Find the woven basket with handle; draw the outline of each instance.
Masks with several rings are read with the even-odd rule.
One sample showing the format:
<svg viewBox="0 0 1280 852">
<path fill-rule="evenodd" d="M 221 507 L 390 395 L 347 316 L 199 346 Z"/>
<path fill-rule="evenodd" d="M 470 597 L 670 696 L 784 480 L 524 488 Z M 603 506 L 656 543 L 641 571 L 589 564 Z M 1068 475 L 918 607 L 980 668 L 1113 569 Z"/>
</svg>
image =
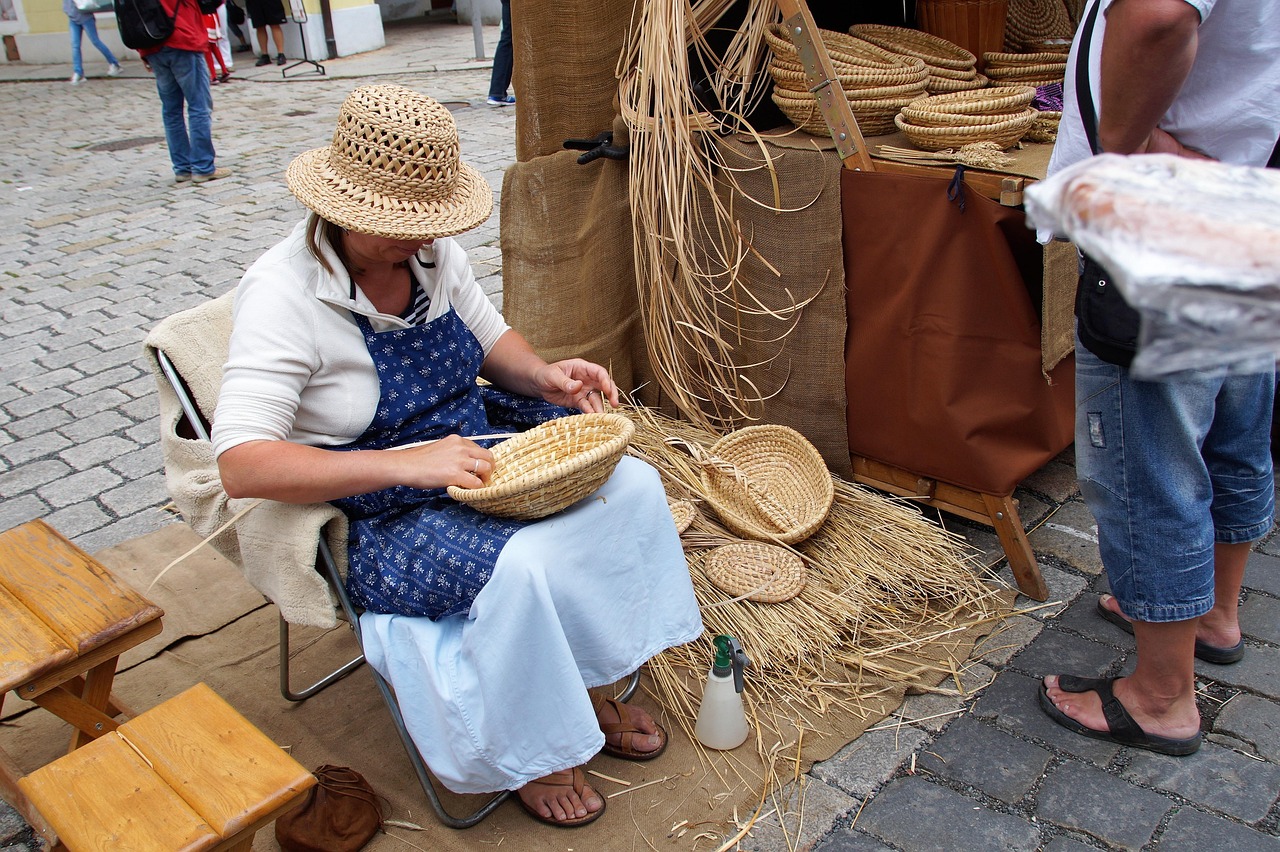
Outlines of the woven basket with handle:
<svg viewBox="0 0 1280 852">
<path fill-rule="evenodd" d="M 450 497 L 486 514 L 524 520 L 539 519 L 564 509 L 596 490 L 607 480 L 630 443 L 635 427 L 630 419 L 619 414 L 594 413 L 574 415 L 546 422 L 498 445 L 493 450 L 493 471 L 487 485 L 472 490 L 450 485 L 447 490 Z"/>
</svg>

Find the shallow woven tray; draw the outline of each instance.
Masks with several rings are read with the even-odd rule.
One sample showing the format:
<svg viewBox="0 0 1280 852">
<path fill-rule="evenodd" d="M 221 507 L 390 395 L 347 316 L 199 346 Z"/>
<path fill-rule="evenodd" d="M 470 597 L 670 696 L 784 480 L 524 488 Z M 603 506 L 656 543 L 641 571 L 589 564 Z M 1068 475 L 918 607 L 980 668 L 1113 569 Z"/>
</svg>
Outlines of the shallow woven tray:
<svg viewBox="0 0 1280 852">
<path fill-rule="evenodd" d="M 975 68 L 977 59 L 973 54 L 958 45 L 943 38 L 919 30 L 876 24 L 857 24 L 849 28 L 849 34 L 879 46 L 889 51 L 918 57 L 933 68 L 962 71 Z"/>
<path fill-rule="evenodd" d="M 903 66 L 903 57 L 868 42 L 837 31 L 819 29 L 819 34 L 838 75 L 854 68 L 871 68 L 896 69 Z M 786 62 L 799 63 L 798 52 L 789 36 L 778 23 L 767 27 L 764 34 L 767 45 L 776 57 Z"/>
<path fill-rule="evenodd" d="M 1055 52 L 1017 53 L 994 52 L 984 52 L 983 61 L 986 68 L 992 68 L 1023 67 L 1031 65 L 1050 64 L 1065 64 L 1066 57 L 1063 53 Z"/>
<path fill-rule="evenodd" d="M 1004 150 L 1016 144 L 1035 122 L 1036 110 L 1028 109 L 1021 114 L 1011 117 L 1000 123 L 965 127 L 918 127 L 909 123 L 900 115 L 895 118 L 895 124 L 917 148 L 932 151 L 953 148 L 977 142 L 993 142 Z"/>
<path fill-rule="evenodd" d="M 1035 88 L 1025 86 L 993 86 L 977 90 L 931 95 L 912 103 L 910 107 L 936 113 L 954 113 L 960 115 L 1006 115 L 1017 114 L 1029 106 L 1035 95 Z"/>
<path fill-rule="evenodd" d="M 900 113 L 904 121 L 918 128 L 975 127 L 1000 124 L 1022 114 L 1026 107 L 1017 109 L 1008 113 L 994 114 L 966 114 L 943 112 L 936 112 L 916 107 L 914 104 L 905 106 L 901 109 Z"/>
<path fill-rule="evenodd" d="M 629 444 L 635 427 L 628 418 L 618 414 L 595 413 L 574 415 L 546 422 L 493 447 L 493 470 L 488 485 L 473 490 L 450 485 L 447 490 L 450 497 L 486 514 L 525 520 L 539 519 L 566 508 L 594 491 L 607 480 Z"/>
<path fill-rule="evenodd" d="M 925 90 L 932 94 L 977 90 L 987 87 L 990 81 L 985 75 L 979 74 L 971 80 L 956 80 L 942 77 L 930 76 Z"/>
<path fill-rule="evenodd" d="M 699 463 L 704 496 L 726 526 L 743 537 L 792 544 L 802 541 L 818 529 L 824 521 L 834 499 L 834 484 L 824 461 L 814 446 L 796 430 L 779 424 L 744 427 L 723 437 L 695 459 Z"/>
<path fill-rule="evenodd" d="M 807 573 L 801 558 L 785 548 L 760 542 L 737 542 L 713 548 L 707 555 L 704 562 L 704 570 L 709 581 L 719 589 L 736 598 L 768 603 L 779 603 L 793 598 L 803 590 L 807 581 Z"/>
<path fill-rule="evenodd" d="M 689 527 L 696 516 L 697 510 L 694 504 L 687 500 L 674 500 L 668 499 L 668 506 L 673 518 L 678 533 L 684 533 Z"/>
<path fill-rule="evenodd" d="M 875 92 L 877 97 L 917 90 L 923 93 L 928 75 L 922 64 L 919 73 L 910 72 L 891 75 L 881 72 L 875 72 L 868 74 L 837 75 L 837 79 L 847 96 L 857 92 L 859 97 L 866 97 L 868 92 Z M 776 88 L 795 93 L 810 95 L 810 86 L 804 73 L 778 67 L 771 64 L 768 71 L 775 83 Z"/>
<path fill-rule="evenodd" d="M 905 82 L 922 82 L 929 77 L 929 69 L 922 61 L 913 57 L 895 56 L 886 53 L 895 63 L 890 66 L 879 65 L 871 66 L 842 63 L 835 64 L 837 75 L 843 86 L 847 80 L 857 85 L 893 85 Z M 797 79 L 805 82 L 806 91 L 808 87 L 805 69 L 796 58 L 783 58 L 775 54 L 769 60 L 768 71 L 777 80 L 780 76 L 788 80 Z"/>
<path fill-rule="evenodd" d="M 998 83 L 1007 80 L 1022 78 L 1062 78 L 1065 74 L 1066 63 L 1044 64 L 1032 66 L 1002 67 L 988 68 L 985 73 L 989 78 Z"/>
<path fill-rule="evenodd" d="M 829 137 L 830 130 L 814 96 L 808 93 L 800 94 L 775 88 L 770 97 L 787 118 L 798 128 L 816 136 Z M 907 94 L 897 98 L 875 101 L 873 107 L 866 107 L 867 102 L 850 99 L 850 106 L 863 137 L 885 135 L 895 132 L 894 118 L 901 107 L 915 99 L 915 95 Z"/>
</svg>

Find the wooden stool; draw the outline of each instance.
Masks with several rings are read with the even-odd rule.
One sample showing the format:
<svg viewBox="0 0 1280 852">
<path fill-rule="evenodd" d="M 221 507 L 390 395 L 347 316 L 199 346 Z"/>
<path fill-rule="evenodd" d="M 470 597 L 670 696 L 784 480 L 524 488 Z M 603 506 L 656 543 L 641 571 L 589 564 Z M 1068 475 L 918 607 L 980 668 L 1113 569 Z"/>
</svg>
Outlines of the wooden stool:
<svg viewBox="0 0 1280 852">
<path fill-rule="evenodd" d="M 317 779 L 202 682 L 145 712 L 110 733 L 19 780 L 19 787 L 45 817 L 69 852 L 175 852 L 179 850 L 250 850 L 255 832 L 298 804 Z"/>
<path fill-rule="evenodd" d="M 69 749 L 75 749 L 117 728 L 119 715 L 134 715 L 111 693 L 119 654 L 162 632 L 162 610 L 126 585 L 118 582 L 107 569 L 44 522 L 35 520 L 0 534 L 0 707 L 10 691 L 47 709 L 74 727 Z M 0 749 L 0 794 L 9 799 L 29 823 L 45 834 L 47 829 L 16 786 L 20 772 L 15 762 Z"/>
</svg>

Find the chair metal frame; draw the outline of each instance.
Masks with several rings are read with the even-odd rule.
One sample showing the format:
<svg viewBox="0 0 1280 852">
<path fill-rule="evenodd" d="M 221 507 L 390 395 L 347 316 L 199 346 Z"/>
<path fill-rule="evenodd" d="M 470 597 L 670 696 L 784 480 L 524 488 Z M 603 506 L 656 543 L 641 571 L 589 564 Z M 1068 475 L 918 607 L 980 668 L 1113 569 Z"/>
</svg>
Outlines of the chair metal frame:
<svg viewBox="0 0 1280 852">
<path fill-rule="evenodd" d="M 392 687 L 375 668 L 369 667 L 421 786 L 440 822 L 449 828 L 460 829 L 473 827 L 491 813 L 511 795 L 512 791 L 499 792 L 470 814 L 457 818 L 445 809 L 420 753 L 406 727 Z M 291 687 L 289 623 L 280 615 L 279 628 L 280 692 L 290 702 L 301 702 L 340 680 L 366 662 L 363 653 L 301 690 L 295 691 Z M 359 621 L 359 611 L 348 595 L 343 579 L 326 540 L 322 536 L 318 541 L 316 570 L 323 575 L 338 602 L 342 619 L 347 621 L 361 649 L 363 644 Z M 210 441 L 209 424 L 192 399 L 186 383 L 163 350 L 155 349 L 161 370 L 176 394 L 192 433 L 201 440 Z M 628 702 L 638 688 L 639 670 L 631 674 L 617 700 Z"/>
</svg>

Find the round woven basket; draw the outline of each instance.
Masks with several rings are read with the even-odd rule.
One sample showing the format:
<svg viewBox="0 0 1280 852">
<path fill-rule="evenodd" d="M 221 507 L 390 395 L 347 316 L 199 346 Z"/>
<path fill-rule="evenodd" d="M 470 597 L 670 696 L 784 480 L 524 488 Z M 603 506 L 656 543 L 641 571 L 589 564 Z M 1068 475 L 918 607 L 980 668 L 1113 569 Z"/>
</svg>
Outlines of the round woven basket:
<svg viewBox="0 0 1280 852">
<path fill-rule="evenodd" d="M 736 542 L 713 548 L 705 557 L 704 570 L 709 581 L 718 588 L 735 598 L 768 603 L 779 603 L 793 598 L 803 590 L 807 581 L 807 573 L 801 558 L 784 547 L 760 542 Z"/>
<path fill-rule="evenodd" d="M 1061 115 L 1061 111 L 1039 111 L 1036 118 L 1031 127 L 1023 137 L 1027 141 L 1041 143 L 1051 143 L 1056 141 Z"/>
<path fill-rule="evenodd" d="M 837 75 L 838 80 L 846 94 L 870 89 L 878 92 L 885 89 L 891 89 L 895 93 L 916 89 L 923 92 L 928 74 L 922 63 L 918 70 L 905 70 L 901 72 L 872 71 Z M 792 92 L 810 95 L 810 87 L 805 73 L 771 63 L 767 71 L 774 81 L 776 87 Z"/>
<path fill-rule="evenodd" d="M 987 75 L 993 82 L 1000 84 L 1008 80 L 1031 79 L 1064 79 L 1066 66 L 1064 62 L 1057 64 L 1045 64 L 1030 66 L 996 67 L 988 68 Z"/>
<path fill-rule="evenodd" d="M 697 513 L 697 509 L 691 501 L 685 500 L 674 500 L 668 499 L 668 504 L 678 533 L 684 533 L 692 523 Z"/>
<path fill-rule="evenodd" d="M 472 490 L 450 485 L 447 490 L 450 497 L 486 514 L 524 520 L 540 519 L 566 508 L 594 491 L 607 480 L 630 443 L 635 427 L 631 420 L 619 414 L 594 413 L 569 416 L 546 422 L 493 447 L 493 471 L 487 485 Z"/>
<path fill-rule="evenodd" d="M 935 113 L 953 113 L 959 115 L 1010 115 L 1019 113 L 1029 106 L 1035 95 L 1034 87 L 1018 86 L 994 86 L 978 90 L 932 95 L 913 102 L 909 107 Z"/>
<path fill-rule="evenodd" d="M 792 544 L 802 541 L 818 529 L 825 519 L 834 499 L 834 484 L 824 461 L 815 447 L 796 430 L 780 425 L 762 425 L 742 428 L 722 437 L 705 452 L 697 455 L 705 498 L 727 527 L 746 538 Z"/>
<path fill-rule="evenodd" d="M 942 77 L 930 76 L 925 90 L 931 94 L 936 94 L 977 90 L 987 87 L 990 81 L 985 75 L 978 74 L 970 80 L 956 80 Z"/>
<path fill-rule="evenodd" d="M 1070 40 L 1074 32 L 1074 25 L 1062 0 L 1008 0 L 1004 46 L 1007 52 L 1025 52 L 1039 49 L 1046 41 L 1058 39 Z"/>
<path fill-rule="evenodd" d="M 875 24 L 857 24 L 849 28 L 849 35 L 870 42 L 892 52 L 915 56 L 933 68 L 965 71 L 976 68 L 976 57 L 970 52 L 952 42 L 932 34 L 909 28 Z"/>
<path fill-rule="evenodd" d="M 1008 118 L 1000 123 L 962 127 L 918 127 L 908 122 L 900 115 L 895 118 L 895 124 L 915 146 L 924 150 L 935 151 L 947 148 L 955 148 L 977 142 L 993 142 L 1003 149 L 1011 147 L 1018 142 L 1034 123 L 1037 110 L 1027 109 L 1022 113 Z"/>
<path fill-rule="evenodd" d="M 896 130 L 893 120 L 900 108 L 916 99 L 918 94 L 908 93 L 898 97 L 872 101 L 850 100 L 850 106 L 863 137 L 891 134 Z M 808 93 L 799 94 L 775 88 L 771 95 L 773 101 L 790 121 L 798 128 L 814 135 L 825 137 L 829 136 L 830 130 L 814 96 Z"/>
<path fill-rule="evenodd" d="M 917 128 L 977 127 L 1001 124 L 1020 114 L 1023 110 L 1019 109 L 1007 114 L 962 114 L 947 112 L 935 112 L 908 105 L 901 109 L 900 114 L 905 122 Z"/>
<path fill-rule="evenodd" d="M 869 42 L 841 32 L 819 29 L 819 35 L 838 75 L 854 68 L 880 68 L 892 70 L 902 67 L 901 57 L 891 51 L 885 50 Z M 784 61 L 799 64 L 798 51 L 781 25 L 774 24 L 765 29 L 764 35 L 766 42 L 774 56 Z"/>
<path fill-rule="evenodd" d="M 982 57 L 988 68 L 1002 68 L 1046 64 L 1065 64 L 1066 58 L 1064 54 L 1055 52 L 1018 53 L 996 52 L 985 52 Z"/>
</svg>

